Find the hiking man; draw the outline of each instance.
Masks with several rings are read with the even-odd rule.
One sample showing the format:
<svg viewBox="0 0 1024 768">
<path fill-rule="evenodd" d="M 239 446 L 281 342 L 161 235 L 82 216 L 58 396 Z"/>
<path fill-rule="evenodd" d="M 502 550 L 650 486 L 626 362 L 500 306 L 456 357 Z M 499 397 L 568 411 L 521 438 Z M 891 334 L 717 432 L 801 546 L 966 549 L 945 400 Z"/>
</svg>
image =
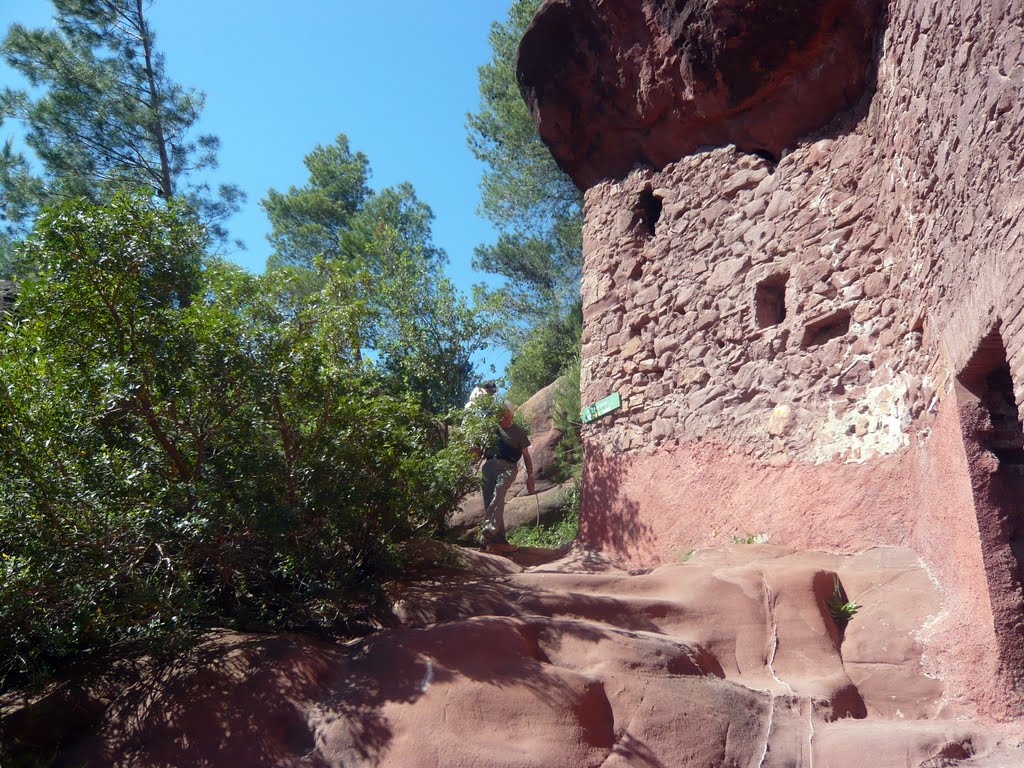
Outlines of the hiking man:
<svg viewBox="0 0 1024 768">
<path fill-rule="evenodd" d="M 513 423 L 513 410 L 510 404 L 505 403 L 505 408 L 491 445 L 486 449 L 481 466 L 485 512 L 482 535 L 487 548 L 496 552 L 506 552 L 515 551 L 516 547 L 508 542 L 505 531 L 504 510 L 507 491 L 518 474 L 518 463 L 521 456 L 527 472 L 527 491 L 535 494 L 535 480 L 532 462 L 529 451 L 530 441 L 524 429 Z"/>
</svg>

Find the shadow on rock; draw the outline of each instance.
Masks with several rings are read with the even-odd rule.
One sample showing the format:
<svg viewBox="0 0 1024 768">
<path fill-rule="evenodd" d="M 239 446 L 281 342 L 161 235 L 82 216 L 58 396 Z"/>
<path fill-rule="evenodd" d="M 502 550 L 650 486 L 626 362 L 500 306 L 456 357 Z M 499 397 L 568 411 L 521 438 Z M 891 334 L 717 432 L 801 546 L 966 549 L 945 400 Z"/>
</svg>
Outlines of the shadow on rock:
<svg viewBox="0 0 1024 768">
<path fill-rule="evenodd" d="M 586 459 L 584 474 L 584 493 L 580 517 L 580 542 L 589 548 L 609 550 L 614 553 L 633 552 L 652 542 L 653 534 L 652 528 L 641 520 L 641 506 L 638 501 L 627 496 L 622 489 L 623 479 L 628 469 L 628 462 L 622 457 L 609 454 L 589 444 L 586 447 Z"/>
<path fill-rule="evenodd" d="M 206 764 L 212 754 L 230 754 L 234 765 L 279 764 L 283 757 L 298 759 L 317 753 L 318 730 L 309 715 L 312 707 L 344 721 L 348 740 L 363 759 L 372 761 L 383 753 L 394 734 L 379 709 L 389 701 L 412 701 L 418 694 L 417 682 L 422 673 L 414 664 L 397 661 L 383 678 L 359 669 L 358 661 L 347 648 L 296 636 L 264 637 L 223 632 L 209 638 L 191 652 L 167 664 L 145 671 L 134 684 L 129 684 L 110 701 L 102 729 L 68 749 L 57 765 L 94 766 L 144 766 L 165 767 Z"/>
</svg>

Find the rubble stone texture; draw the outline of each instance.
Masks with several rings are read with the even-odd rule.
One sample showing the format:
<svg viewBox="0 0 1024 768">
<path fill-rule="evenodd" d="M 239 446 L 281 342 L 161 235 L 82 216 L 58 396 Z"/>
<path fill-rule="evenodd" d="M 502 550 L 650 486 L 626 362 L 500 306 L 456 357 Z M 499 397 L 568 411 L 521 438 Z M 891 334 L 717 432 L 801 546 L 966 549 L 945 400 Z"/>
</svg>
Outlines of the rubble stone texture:
<svg viewBox="0 0 1024 768">
<path fill-rule="evenodd" d="M 803 23 L 783 25 L 778 3 L 731 0 L 547 0 L 520 48 L 519 82 L 557 161 L 585 188 L 583 403 L 620 392 L 623 410 L 587 426 L 583 541 L 641 566 L 670 559 L 674 553 L 756 532 L 788 546 L 854 551 L 879 543 L 912 547 L 930 567 L 946 598 L 928 632 L 928 668 L 987 717 L 1020 722 L 1024 698 L 1024 443 L 1017 404 L 1024 402 L 1024 4 L 986 1 L 892 0 L 884 10 L 870 2 L 794 3 Z"/>
</svg>

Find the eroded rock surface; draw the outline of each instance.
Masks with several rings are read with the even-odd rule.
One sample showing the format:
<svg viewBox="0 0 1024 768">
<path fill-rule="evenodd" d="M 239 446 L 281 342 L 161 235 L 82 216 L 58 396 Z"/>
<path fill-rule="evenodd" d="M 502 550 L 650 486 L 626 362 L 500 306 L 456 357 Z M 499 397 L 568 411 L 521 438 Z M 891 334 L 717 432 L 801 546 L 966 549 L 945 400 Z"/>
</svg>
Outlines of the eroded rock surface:
<svg viewBox="0 0 1024 768">
<path fill-rule="evenodd" d="M 173 669 L 130 686 L 107 684 L 106 715 L 63 748 L 58 764 L 82 766 L 459 766 L 618 767 L 823 766 L 851 768 L 1020 765 L 1024 754 L 1013 738 L 963 719 L 970 714 L 961 702 L 946 700 L 943 682 L 928 676 L 923 630 L 941 606 L 936 588 L 913 551 L 878 547 L 856 556 L 798 553 L 773 546 L 735 546 L 697 551 L 687 562 L 633 575 L 581 550 L 559 562 L 525 571 L 507 560 L 466 552 L 469 575 L 442 575 L 409 588 L 395 604 L 396 628 L 344 647 L 297 637 L 216 636 Z M 837 578 L 862 607 L 842 634 L 825 607 Z M 32 729 L 7 718 L 2 735 L 23 737 Z"/>
<path fill-rule="evenodd" d="M 880 0 L 793 0 L 786 2 L 735 0 L 685 0 L 612 3 L 589 0 L 548 0 L 538 13 L 520 45 L 517 78 L 539 130 L 560 165 L 584 190 L 603 178 L 620 178 L 638 165 L 660 168 L 703 145 L 734 144 L 742 150 L 774 156 L 858 101 L 870 79 L 876 34 L 885 3 Z"/>
</svg>

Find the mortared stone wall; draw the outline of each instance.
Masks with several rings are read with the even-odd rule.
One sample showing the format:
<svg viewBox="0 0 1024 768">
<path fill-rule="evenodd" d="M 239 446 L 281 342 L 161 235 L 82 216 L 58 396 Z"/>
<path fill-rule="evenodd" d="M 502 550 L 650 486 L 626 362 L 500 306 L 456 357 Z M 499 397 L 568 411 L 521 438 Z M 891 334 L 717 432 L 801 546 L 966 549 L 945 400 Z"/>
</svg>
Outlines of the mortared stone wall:
<svg viewBox="0 0 1024 768">
<path fill-rule="evenodd" d="M 852 552 L 879 545 L 910 546 L 918 552 L 944 591 L 946 611 L 920 639 L 952 702 L 1001 719 L 1020 717 L 1024 693 L 1024 450 L 1017 404 L 1024 402 L 1024 4 L 995 0 L 894 0 L 885 8 L 871 2 L 801 2 L 826 20 L 794 40 L 766 39 L 776 3 L 547 0 L 520 47 L 519 80 L 541 131 L 561 165 L 585 188 L 583 403 L 619 392 L 623 410 L 584 427 L 586 459 L 582 538 L 639 566 L 674 559 L 689 550 L 758 532 L 775 544 Z M 756 82 L 723 90 L 739 72 L 757 72 Z M 544 58 L 555 31 L 570 52 Z M 849 76 L 838 104 L 835 83 L 844 65 Z M 811 127 L 792 115 L 816 115 Z"/>
</svg>

